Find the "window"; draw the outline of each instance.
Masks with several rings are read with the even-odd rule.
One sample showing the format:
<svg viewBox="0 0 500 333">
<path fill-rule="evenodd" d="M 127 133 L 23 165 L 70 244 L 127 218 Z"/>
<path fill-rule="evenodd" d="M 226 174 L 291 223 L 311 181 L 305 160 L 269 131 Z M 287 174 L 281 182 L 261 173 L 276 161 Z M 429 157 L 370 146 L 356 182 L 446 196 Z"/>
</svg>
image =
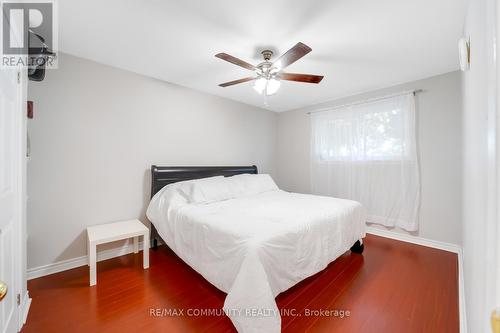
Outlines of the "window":
<svg viewBox="0 0 500 333">
<path fill-rule="evenodd" d="M 410 117 L 403 104 L 396 100 L 389 99 L 382 101 L 352 106 L 326 112 L 313 117 L 313 133 L 315 137 L 313 150 L 316 159 L 322 161 L 340 161 L 344 160 L 367 161 L 377 161 L 406 159 L 410 158 L 409 145 L 409 125 Z"/>
<path fill-rule="evenodd" d="M 367 214 L 367 221 L 388 226 L 398 226 L 411 232 L 418 229 L 418 215 L 420 195 L 419 169 L 416 145 L 415 107 L 413 94 L 406 94 L 368 103 L 359 104 L 311 114 L 312 131 L 311 136 L 311 193 L 359 201 L 364 207 Z"/>
</svg>

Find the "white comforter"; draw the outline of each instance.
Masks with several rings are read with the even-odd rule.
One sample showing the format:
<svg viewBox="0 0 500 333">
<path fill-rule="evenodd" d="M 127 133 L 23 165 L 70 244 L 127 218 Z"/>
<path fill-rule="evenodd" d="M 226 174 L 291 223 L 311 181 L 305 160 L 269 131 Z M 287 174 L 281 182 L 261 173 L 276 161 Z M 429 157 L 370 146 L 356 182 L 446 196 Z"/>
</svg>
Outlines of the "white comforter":
<svg viewBox="0 0 500 333">
<path fill-rule="evenodd" d="M 239 332 L 264 332 L 269 333 L 281 331 L 281 319 L 275 300 L 276 296 L 305 278 L 320 271 L 351 247 L 353 243 L 365 236 L 365 224 L 364 213 L 360 204 L 354 201 L 325 197 L 293 193 L 278 190 L 203 205 L 189 204 L 181 200 L 161 200 L 154 197 L 148 210 L 148 216 L 167 245 L 182 259 L 214 285 L 228 294 L 225 300 L 224 309 Z"/>
</svg>

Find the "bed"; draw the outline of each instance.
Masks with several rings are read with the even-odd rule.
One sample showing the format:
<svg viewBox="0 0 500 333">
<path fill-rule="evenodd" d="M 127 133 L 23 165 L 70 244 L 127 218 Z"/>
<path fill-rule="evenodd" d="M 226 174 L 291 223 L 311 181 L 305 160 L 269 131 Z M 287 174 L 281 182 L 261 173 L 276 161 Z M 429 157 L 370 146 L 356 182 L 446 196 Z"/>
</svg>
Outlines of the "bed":
<svg viewBox="0 0 500 333">
<path fill-rule="evenodd" d="M 286 192 L 279 189 L 268 175 L 259 175 L 256 166 L 240 167 L 164 167 L 152 166 L 152 197 L 147 214 L 152 224 L 151 233 L 153 248 L 157 248 L 159 242 L 165 243 L 185 262 L 216 287 L 227 293 L 223 309 L 239 332 L 281 332 L 281 317 L 275 301 L 276 296 L 302 280 L 322 270 L 331 262 L 348 250 L 361 254 L 363 250 L 362 240 L 365 236 L 365 217 L 363 209 L 359 203 L 349 200 Z"/>
</svg>

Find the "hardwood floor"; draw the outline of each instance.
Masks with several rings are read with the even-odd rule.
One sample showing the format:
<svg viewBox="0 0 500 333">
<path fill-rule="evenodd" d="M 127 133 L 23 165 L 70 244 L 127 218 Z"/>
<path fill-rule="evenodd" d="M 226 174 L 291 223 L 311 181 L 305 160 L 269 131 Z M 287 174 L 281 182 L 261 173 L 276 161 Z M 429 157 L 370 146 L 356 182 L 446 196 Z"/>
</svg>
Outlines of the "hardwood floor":
<svg viewBox="0 0 500 333">
<path fill-rule="evenodd" d="M 289 311 L 282 316 L 283 332 L 428 332 L 459 332 L 457 255 L 452 253 L 369 235 L 365 241 L 364 255 L 346 253 L 328 266 L 325 270 L 305 280 L 277 297 L 278 306 L 283 311 Z M 147 270 L 142 270 L 142 254 L 132 254 L 98 263 L 98 284 L 93 287 L 88 287 L 88 267 L 82 267 L 29 281 L 28 286 L 30 294 L 33 299 L 27 322 L 22 331 L 26 333 L 63 332 L 234 332 L 234 328 L 227 317 L 218 315 L 194 316 L 196 309 L 218 309 L 222 307 L 225 295 L 206 281 L 164 246 L 157 251 L 151 251 L 150 258 L 151 267 Z M 320 316 L 314 316 L 313 310 L 331 310 L 328 317 L 324 311 Z M 182 309 L 185 313 L 176 317 L 173 311 Z M 342 319 L 340 311 L 345 311 Z"/>
</svg>

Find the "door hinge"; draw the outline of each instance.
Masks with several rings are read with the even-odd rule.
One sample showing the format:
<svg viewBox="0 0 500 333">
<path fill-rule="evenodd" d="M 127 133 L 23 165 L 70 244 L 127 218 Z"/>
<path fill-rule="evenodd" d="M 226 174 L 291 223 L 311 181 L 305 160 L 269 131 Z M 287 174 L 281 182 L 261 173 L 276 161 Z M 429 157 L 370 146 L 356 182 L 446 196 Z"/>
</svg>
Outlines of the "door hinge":
<svg viewBox="0 0 500 333">
<path fill-rule="evenodd" d="M 17 83 L 20 84 L 21 80 L 21 73 L 19 70 L 17 73 Z"/>
<path fill-rule="evenodd" d="M 21 302 L 21 295 L 19 294 L 17 294 L 17 305 L 20 306 Z"/>
</svg>

